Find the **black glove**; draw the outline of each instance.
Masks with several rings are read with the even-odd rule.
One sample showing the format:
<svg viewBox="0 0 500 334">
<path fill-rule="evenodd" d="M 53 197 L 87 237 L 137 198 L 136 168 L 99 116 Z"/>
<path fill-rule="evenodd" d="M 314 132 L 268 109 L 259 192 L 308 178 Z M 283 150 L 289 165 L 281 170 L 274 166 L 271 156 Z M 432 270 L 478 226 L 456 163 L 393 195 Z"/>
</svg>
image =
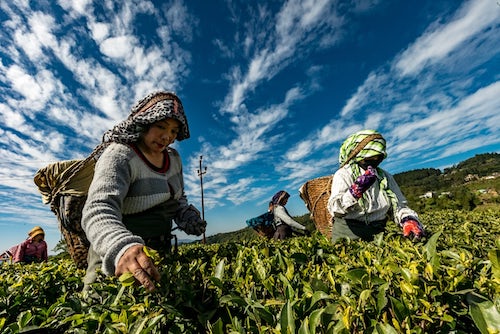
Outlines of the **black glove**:
<svg viewBox="0 0 500 334">
<path fill-rule="evenodd" d="M 199 236 L 205 232 L 207 223 L 200 217 L 200 213 L 194 206 L 190 205 L 187 207 L 182 209 L 177 215 L 175 219 L 175 222 L 181 230 L 188 234 L 193 235 Z"/>
<path fill-rule="evenodd" d="M 188 222 L 182 230 L 186 233 L 192 235 L 200 236 L 201 235 L 205 232 L 207 224 L 207 222 L 201 219 L 195 221 L 193 220 Z"/>
</svg>

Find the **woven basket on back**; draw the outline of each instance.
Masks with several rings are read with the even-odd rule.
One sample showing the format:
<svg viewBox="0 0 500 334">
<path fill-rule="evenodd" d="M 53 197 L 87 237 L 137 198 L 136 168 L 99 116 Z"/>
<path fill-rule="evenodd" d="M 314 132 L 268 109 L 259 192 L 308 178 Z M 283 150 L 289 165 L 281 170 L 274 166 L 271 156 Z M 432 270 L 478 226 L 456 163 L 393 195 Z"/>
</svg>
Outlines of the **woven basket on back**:
<svg viewBox="0 0 500 334">
<path fill-rule="evenodd" d="M 82 211 L 86 200 L 86 196 L 64 195 L 59 193 L 58 198 L 59 206 L 53 206 L 52 210 L 55 214 L 58 220 L 60 230 L 66 242 L 70 256 L 76 264 L 79 269 L 87 269 L 87 256 L 90 243 L 87 239 L 84 231 L 81 226 Z"/>
<path fill-rule="evenodd" d="M 331 185 L 333 177 L 332 175 L 317 178 L 310 180 L 303 184 L 299 190 L 300 196 L 311 214 L 311 218 L 314 222 L 317 230 L 330 239 L 331 236 L 332 222 L 332 218 L 327 208 L 327 204 L 331 191 Z"/>
<path fill-rule="evenodd" d="M 69 254 L 76 264 L 78 268 L 85 269 L 87 266 L 87 256 L 89 244 L 81 225 L 82 210 L 87 196 L 87 192 L 94 173 L 95 160 L 91 157 L 83 160 L 72 160 L 57 162 L 49 165 L 41 169 L 35 174 L 34 181 L 42 195 L 42 200 L 44 204 L 50 204 L 51 211 L 56 215 L 61 233 L 67 245 Z"/>
</svg>

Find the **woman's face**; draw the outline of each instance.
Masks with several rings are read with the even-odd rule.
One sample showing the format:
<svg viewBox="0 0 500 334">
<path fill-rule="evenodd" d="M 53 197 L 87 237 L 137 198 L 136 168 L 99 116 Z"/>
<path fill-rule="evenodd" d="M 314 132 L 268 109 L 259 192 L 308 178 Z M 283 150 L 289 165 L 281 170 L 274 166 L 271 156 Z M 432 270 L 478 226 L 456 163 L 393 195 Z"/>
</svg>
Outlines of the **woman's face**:
<svg viewBox="0 0 500 334">
<path fill-rule="evenodd" d="M 42 234 L 38 234 L 40 235 L 35 235 L 37 236 L 33 237 L 33 241 L 39 243 L 37 242 L 41 242 L 44 238 L 44 235 Z"/>
<path fill-rule="evenodd" d="M 381 153 L 380 155 L 376 155 L 371 157 L 368 157 L 358 162 L 358 165 L 365 170 L 370 166 L 374 168 L 377 168 L 379 164 L 383 161 L 384 157 Z"/>
<path fill-rule="evenodd" d="M 180 122 L 172 118 L 169 118 L 153 123 L 143 136 L 142 141 L 148 150 L 154 153 L 158 153 L 163 151 L 167 147 L 175 141 L 180 130 L 181 124 Z"/>
</svg>

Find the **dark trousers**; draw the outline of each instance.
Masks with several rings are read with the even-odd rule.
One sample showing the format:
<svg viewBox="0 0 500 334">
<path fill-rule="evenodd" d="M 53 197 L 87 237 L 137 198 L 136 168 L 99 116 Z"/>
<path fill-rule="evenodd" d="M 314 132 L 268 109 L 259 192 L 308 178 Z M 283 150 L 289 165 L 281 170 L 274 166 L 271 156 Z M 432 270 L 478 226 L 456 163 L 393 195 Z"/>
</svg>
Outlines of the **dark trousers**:
<svg viewBox="0 0 500 334">
<path fill-rule="evenodd" d="M 279 240 L 284 240 L 284 239 L 292 237 L 292 230 L 290 226 L 284 223 L 282 223 L 276 227 L 276 230 L 273 236 L 274 239 Z"/>
<path fill-rule="evenodd" d="M 354 220 L 348 220 L 341 218 L 335 217 L 332 230 L 332 243 L 342 238 L 348 238 L 352 240 L 359 239 L 368 241 L 372 241 L 375 235 L 385 231 L 386 224 L 387 220 L 383 220 L 371 222 L 367 225 L 365 222 Z"/>
</svg>

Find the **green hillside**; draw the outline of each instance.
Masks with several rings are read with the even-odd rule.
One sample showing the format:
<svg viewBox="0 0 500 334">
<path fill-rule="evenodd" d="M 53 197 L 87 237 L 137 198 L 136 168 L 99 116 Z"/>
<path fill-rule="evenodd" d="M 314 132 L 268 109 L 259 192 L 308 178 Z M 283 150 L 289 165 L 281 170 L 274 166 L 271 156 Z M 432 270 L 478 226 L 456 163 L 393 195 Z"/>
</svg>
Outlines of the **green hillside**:
<svg viewBox="0 0 500 334">
<path fill-rule="evenodd" d="M 393 175 L 400 186 L 405 189 L 423 193 L 430 191 L 444 191 L 452 187 L 461 186 L 469 182 L 479 180 L 485 177 L 500 173 L 500 154 L 496 153 L 488 153 L 475 156 L 449 168 L 445 168 L 444 171 L 435 168 L 413 170 Z"/>
<path fill-rule="evenodd" d="M 436 169 L 417 169 L 393 175 L 408 200 L 410 207 L 420 212 L 438 209 L 461 209 L 472 210 L 478 207 L 486 207 L 498 205 L 500 201 L 499 195 L 500 189 L 500 153 L 488 153 L 477 155 L 443 171 Z"/>
</svg>

